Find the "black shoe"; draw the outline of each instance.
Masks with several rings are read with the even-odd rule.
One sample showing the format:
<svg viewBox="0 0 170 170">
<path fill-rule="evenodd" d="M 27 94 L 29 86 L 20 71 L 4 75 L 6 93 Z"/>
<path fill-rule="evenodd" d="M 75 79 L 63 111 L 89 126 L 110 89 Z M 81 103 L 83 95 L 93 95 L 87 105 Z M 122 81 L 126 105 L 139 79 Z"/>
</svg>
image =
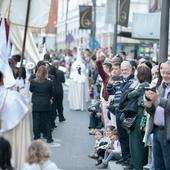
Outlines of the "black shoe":
<svg viewBox="0 0 170 170">
<path fill-rule="evenodd" d="M 89 158 L 97 160 L 99 157 L 97 155 L 91 154 L 93 155 L 88 155 Z"/>
<path fill-rule="evenodd" d="M 40 137 L 34 137 L 34 140 L 36 140 L 40 139 Z"/>
<path fill-rule="evenodd" d="M 60 121 L 58 122 L 62 122 L 67 120 L 64 118 L 58 120 Z"/>
<path fill-rule="evenodd" d="M 120 164 L 124 162 L 125 161 L 122 157 L 120 160 L 116 161 L 116 164 Z"/>
<path fill-rule="evenodd" d="M 99 168 L 97 169 L 107 169 L 108 165 L 109 164 L 105 164 L 103 163 L 97 167 Z"/>
<path fill-rule="evenodd" d="M 52 139 L 47 139 L 47 143 L 51 143 L 55 140 Z"/>
<path fill-rule="evenodd" d="M 53 122 L 51 126 L 52 130 L 53 128 L 57 128 L 57 125 L 54 123 Z"/>
<path fill-rule="evenodd" d="M 126 160 L 120 164 L 123 166 L 130 166 L 130 160 L 128 159 L 129 160 Z"/>
</svg>

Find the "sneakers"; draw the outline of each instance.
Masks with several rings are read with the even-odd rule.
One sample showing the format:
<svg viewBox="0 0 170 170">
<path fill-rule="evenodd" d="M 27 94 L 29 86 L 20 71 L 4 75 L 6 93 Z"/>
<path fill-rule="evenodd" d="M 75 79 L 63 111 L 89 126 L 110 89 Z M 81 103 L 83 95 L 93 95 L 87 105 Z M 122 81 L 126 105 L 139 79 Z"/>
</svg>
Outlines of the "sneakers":
<svg viewBox="0 0 170 170">
<path fill-rule="evenodd" d="M 94 154 L 90 154 L 92 155 L 88 155 L 89 158 L 97 160 L 98 158 L 98 156 Z"/>
<path fill-rule="evenodd" d="M 99 168 L 97 169 L 106 169 L 108 166 L 108 164 L 103 163 L 97 167 Z"/>
<path fill-rule="evenodd" d="M 102 163 L 102 159 L 101 158 L 97 158 L 99 159 L 96 161 L 96 166 L 100 165 Z"/>
</svg>

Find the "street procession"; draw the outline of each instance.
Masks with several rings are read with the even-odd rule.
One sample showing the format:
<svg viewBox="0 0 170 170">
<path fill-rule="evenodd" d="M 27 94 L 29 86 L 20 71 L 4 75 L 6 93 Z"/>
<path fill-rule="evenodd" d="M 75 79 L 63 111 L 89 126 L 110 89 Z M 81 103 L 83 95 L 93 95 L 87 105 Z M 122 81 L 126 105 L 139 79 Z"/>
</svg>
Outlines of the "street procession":
<svg viewBox="0 0 170 170">
<path fill-rule="evenodd" d="M 0 0 L 0 170 L 96 170 L 100 169 L 117 170 L 170 170 L 170 43 L 169 39 L 170 25 L 170 0 L 165 0 Z"/>
</svg>

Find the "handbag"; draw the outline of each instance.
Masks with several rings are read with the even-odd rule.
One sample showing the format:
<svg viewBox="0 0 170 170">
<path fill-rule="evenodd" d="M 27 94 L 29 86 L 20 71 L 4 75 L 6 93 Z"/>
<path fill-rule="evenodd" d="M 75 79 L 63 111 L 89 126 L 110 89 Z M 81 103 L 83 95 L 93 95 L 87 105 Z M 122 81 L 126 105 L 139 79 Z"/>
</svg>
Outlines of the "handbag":
<svg viewBox="0 0 170 170">
<path fill-rule="evenodd" d="M 136 119 L 136 115 L 135 115 L 132 117 L 126 117 L 124 113 L 122 113 L 121 117 L 121 121 L 122 123 L 121 124 L 123 128 L 129 131 L 129 130 L 133 130 L 133 129 L 135 125 Z"/>
</svg>

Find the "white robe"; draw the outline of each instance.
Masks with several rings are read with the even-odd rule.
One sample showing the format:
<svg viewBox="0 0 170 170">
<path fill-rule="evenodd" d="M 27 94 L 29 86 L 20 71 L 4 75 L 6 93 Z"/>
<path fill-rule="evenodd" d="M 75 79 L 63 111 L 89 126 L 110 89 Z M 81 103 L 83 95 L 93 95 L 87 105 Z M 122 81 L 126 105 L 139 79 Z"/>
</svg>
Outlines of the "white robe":
<svg viewBox="0 0 170 170">
<path fill-rule="evenodd" d="M 73 64 L 71 68 L 70 79 L 70 83 L 68 93 L 68 98 L 70 109 L 75 110 L 84 110 L 86 106 L 85 105 L 86 103 L 89 99 L 88 81 L 86 74 L 86 69 L 84 63 L 82 62 L 80 58 L 78 58 Z M 81 69 L 81 74 L 79 74 L 77 68 L 80 67 Z"/>
<path fill-rule="evenodd" d="M 7 139 L 10 143 L 12 148 L 12 161 L 13 165 L 17 170 L 22 168 L 25 161 L 25 158 L 28 147 L 31 143 L 29 118 L 28 111 L 28 106 L 23 96 L 17 92 L 12 90 L 7 89 L 3 86 L 0 86 L 0 99 L 1 97 L 0 104 L 0 118 L 1 120 L 0 135 Z"/>
</svg>

